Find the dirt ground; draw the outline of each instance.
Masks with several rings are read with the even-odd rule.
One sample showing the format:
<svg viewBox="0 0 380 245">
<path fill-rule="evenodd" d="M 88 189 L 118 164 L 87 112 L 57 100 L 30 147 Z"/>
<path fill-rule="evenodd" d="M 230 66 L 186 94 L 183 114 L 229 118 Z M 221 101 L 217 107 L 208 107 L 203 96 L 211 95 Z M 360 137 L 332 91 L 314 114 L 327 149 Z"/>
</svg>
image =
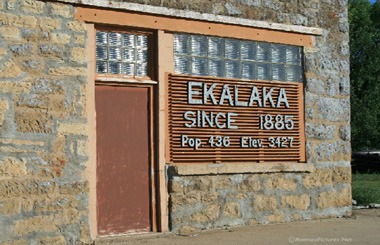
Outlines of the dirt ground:
<svg viewBox="0 0 380 245">
<path fill-rule="evenodd" d="M 365 210 L 354 210 L 352 217 L 346 218 L 341 218 L 305 221 L 278 224 L 262 225 L 255 225 L 202 232 L 188 236 L 179 236 L 172 234 L 148 235 L 132 236 L 121 238 L 110 238 L 103 240 L 98 244 L 121 244 L 154 245 L 194 245 L 210 245 L 271 244 L 374 244 L 380 244 L 380 209 L 367 209 Z"/>
</svg>

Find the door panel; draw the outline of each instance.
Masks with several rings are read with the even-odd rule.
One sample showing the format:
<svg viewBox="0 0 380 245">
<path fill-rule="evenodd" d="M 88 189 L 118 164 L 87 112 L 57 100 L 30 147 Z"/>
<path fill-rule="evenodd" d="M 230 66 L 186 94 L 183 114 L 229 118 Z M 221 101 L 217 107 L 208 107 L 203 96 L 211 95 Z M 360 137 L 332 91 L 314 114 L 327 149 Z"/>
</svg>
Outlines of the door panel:
<svg viewBox="0 0 380 245">
<path fill-rule="evenodd" d="M 96 105 L 97 135 L 97 214 L 99 235 L 120 234 L 135 231 L 147 231 L 151 230 L 150 205 L 150 178 L 149 174 L 150 160 L 149 112 L 149 88 L 135 87 L 125 87 L 97 85 L 95 93 Z"/>
</svg>

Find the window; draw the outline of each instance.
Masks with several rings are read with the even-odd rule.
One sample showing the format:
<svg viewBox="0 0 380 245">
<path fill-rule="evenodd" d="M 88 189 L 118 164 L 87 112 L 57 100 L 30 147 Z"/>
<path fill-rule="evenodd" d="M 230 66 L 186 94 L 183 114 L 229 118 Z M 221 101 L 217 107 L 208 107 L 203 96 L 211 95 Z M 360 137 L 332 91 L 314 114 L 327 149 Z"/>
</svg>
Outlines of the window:
<svg viewBox="0 0 380 245">
<path fill-rule="evenodd" d="M 232 78 L 238 78 L 254 80 L 260 80 L 296 82 L 302 82 L 301 48 L 296 46 L 233 39 L 199 35 L 179 34 L 174 34 L 174 41 L 175 63 L 175 73 L 180 74 Z"/>
<path fill-rule="evenodd" d="M 96 72 L 100 74 L 118 74 L 132 76 L 148 76 L 148 36 L 143 34 L 127 33 L 122 33 L 109 31 L 97 31 L 96 36 Z"/>
</svg>

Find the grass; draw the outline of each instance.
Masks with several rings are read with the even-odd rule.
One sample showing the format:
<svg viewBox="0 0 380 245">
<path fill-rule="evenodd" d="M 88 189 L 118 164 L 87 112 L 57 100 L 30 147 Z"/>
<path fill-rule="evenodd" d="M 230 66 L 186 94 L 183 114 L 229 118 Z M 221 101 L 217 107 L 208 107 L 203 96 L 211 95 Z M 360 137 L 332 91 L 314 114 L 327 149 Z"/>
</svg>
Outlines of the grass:
<svg viewBox="0 0 380 245">
<path fill-rule="evenodd" d="M 353 199 L 357 201 L 359 203 L 357 204 L 366 205 L 373 203 L 380 204 L 380 174 L 363 174 L 357 173 L 352 175 L 352 191 Z"/>
</svg>

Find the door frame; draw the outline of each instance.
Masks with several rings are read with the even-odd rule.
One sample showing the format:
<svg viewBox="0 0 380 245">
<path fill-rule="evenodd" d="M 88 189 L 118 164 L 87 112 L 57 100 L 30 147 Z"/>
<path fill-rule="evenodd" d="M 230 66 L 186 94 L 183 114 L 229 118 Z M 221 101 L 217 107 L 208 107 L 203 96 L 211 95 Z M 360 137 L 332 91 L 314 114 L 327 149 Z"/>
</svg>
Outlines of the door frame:
<svg viewBox="0 0 380 245">
<path fill-rule="evenodd" d="M 160 125 L 159 115 L 160 107 L 158 100 L 162 86 L 158 86 L 158 82 L 153 80 L 143 79 L 120 78 L 109 76 L 98 76 L 96 73 L 96 28 L 95 24 L 90 23 L 86 23 L 87 39 L 86 46 L 87 62 L 88 66 L 87 71 L 88 83 L 82 87 L 86 95 L 84 99 L 85 109 L 84 113 L 88 119 L 88 163 L 86 174 L 86 179 L 88 180 L 89 196 L 88 208 L 89 210 L 89 228 L 92 240 L 99 237 L 97 223 L 97 209 L 96 178 L 97 157 L 96 136 L 96 121 L 95 98 L 95 85 L 102 85 L 127 86 L 149 87 L 149 106 L 150 160 L 150 184 L 151 232 L 163 232 L 168 230 L 167 199 L 166 183 L 164 169 L 165 162 L 161 160 L 164 156 L 158 153 L 162 151 L 159 143 L 160 127 L 153 125 Z M 114 28 L 115 31 L 123 28 L 119 26 Z M 157 64 L 157 54 L 153 61 Z M 154 49 L 157 45 L 154 42 Z"/>
</svg>

